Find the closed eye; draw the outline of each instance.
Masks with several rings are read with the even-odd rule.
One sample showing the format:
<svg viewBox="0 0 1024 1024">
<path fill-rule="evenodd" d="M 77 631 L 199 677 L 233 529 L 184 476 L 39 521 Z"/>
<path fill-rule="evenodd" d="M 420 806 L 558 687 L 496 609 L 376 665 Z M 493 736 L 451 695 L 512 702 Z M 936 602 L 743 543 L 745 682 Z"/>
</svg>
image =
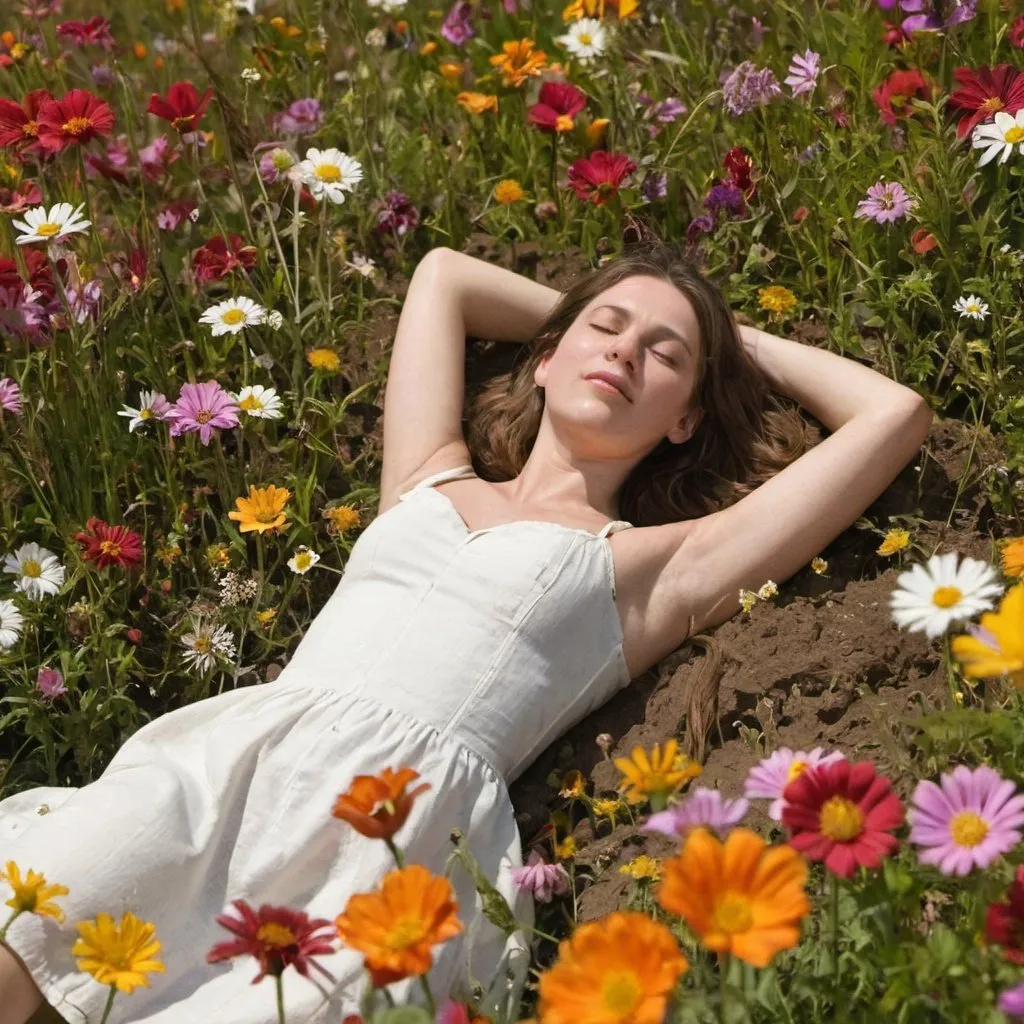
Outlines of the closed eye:
<svg viewBox="0 0 1024 1024">
<path fill-rule="evenodd" d="M 618 333 L 615 330 L 598 324 L 592 324 L 591 326 L 602 333 L 613 334 Z"/>
</svg>

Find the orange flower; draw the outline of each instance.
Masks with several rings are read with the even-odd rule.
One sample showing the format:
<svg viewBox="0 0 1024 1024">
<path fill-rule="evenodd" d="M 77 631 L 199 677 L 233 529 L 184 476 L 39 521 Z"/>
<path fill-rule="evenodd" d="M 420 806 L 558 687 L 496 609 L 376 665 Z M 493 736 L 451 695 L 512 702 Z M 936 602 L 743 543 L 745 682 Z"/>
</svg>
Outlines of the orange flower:
<svg viewBox="0 0 1024 1024">
<path fill-rule="evenodd" d="M 376 988 L 402 979 L 426 974 L 432 966 L 432 947 L 448 940 L 463 930 L 457 915 L 458 907 L 451 884 L 447 879 L 433 875 L 423 866 L 414 864 L 387 874 L 382 881 L 380 892 L 351 895 L 343 912 L 336 920 L 338 933 L 344 943 L 364 954 L 366 967 Z"/>
<path fill-rule="evenodd" d="M 346 821 L 362 834 L 371 838 L 391 839 L 408 818 L 415 798 L 431 786 L 427 782 L 406 793 L 406 786 L 420 775 L 409 767 L 400 768 L 397 774 L 389 767 L 384 769 L 379 776 L 361 775 L 355 777 L 348 791 L 339 795 L 332 811 L 334 816 Z"/>
<path fill-rule="evenodd" d="M 1000 552 L 1003 573 L 1008 577 L 1017 578 L 1024 577 L 1024 537 L 1017 537 L 1003 543 Z"/>
<path fill-rule="evenodd" d="M 464 66 L 461 62 L 446 61 L 439 64 L 439 71 L 443 77 L 449 81 L 455 82 L 462 78 L 464 71 Z"/>
<path fill-rule="evenodd" d="M 598 1024 L 661 1024 L 665 1017 L 667 1003 L 679 977 L 689 967 L 671 931 L 644 913 L 616 911 L 601 919 L 580 925 L 569 938 L 560 943 L 558 961 L 539 978 L 539 1024 L 577 1024 L 580 1020 Z"/>
<path fill-rule="evenodd" d="M 596 118 L 586 128 L 586 136 L 588 148 L 593 149 L 601 145 L 604 139 L 610 120 L 606 118 Z"/>
<path fill-rule="evenodd" d="M 703 827 L 690 833 L 679 856 L 663 861 L 664 878 L 656 895 L 663 909 L 682 916 L 708 949 L 721 953 L 730 953 L 756 967 L 766 967 L 778 951 L 795 946 L 799 940 L 801 919 L 812 909 L 803 888 L 808 874 L 807 865 L 798 852 L 788 845 L 767 848 L 761 836 L 746 828 L 733 829 L 723 843 Z"/>
<path fill-rule="evenodd" d="M 547 62 L 547 54 L 543 51 L 534 49 L 534 40 L 525 38 L 518 41 L 508 41 L 502 44 L 504 53 L 492 55 L 489 59 L 490 63 L 502 71 L 504 85 L 519 87 L 528 77 L 539 76 Z"/>
<path fill-rule="evenodd" d="M 498 113 L 498 96 L 479 92 L 463 91 L 456 96 L 457 103 L 470 113 L 480 115 L 488 111 Z"/>
</svg>

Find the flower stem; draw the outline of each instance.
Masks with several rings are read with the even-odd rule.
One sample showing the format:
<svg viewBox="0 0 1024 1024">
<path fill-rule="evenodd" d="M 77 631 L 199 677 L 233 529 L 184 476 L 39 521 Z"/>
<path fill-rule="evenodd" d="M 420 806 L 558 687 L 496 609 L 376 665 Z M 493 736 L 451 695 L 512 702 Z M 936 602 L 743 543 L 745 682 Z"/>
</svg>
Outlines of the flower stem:
<svg viewBox="0 0 1024 1024">
<path fill-rule="evenodd" d="M 385 842 L 393 856 L 399 869 L 403 868 L 403 860 L 401 852 L 390 837 L 385 838 Z"/>
<path fill-rule="evenodd" d="M 110 1014 L 117 993 L 117 989 L 115 985 L 111 985 L 103 1013 L 99 1024 L 106 1024 Z"/>
<path fill-rule="evenodd" d="M 297 326 L 301 320 L 300 283 L 299 258 L 299 240 L 300 206 L 301 186 L 296 186 L 293 190 L 293 221 L 291 226 L 292 230 L 294 278 L 295 321 Z"/>
<path fill-rule="evenodd" d="M 839 961 L 839 883 L 838 878 L 834 873 L 831 877 L 831 920 L 833 969 L 835 1000 L 838 1001 L 840 976 Z"/>
<path fill-rule="evenodd" d="M 434 998 L 426 975 L 420 975 L 419 979 L 427 1001 L 427 1005 L 431 1018 L 436 1017 L 436 1008 Z"/>
<path fill-rule="evenodd" d="M 277 1012 L 279 1024 L 285 1024 L 286 1019 L 285 1017 L 283 987 L 282 974 L 278 973 L 275 977 L 276 994 Z"/>
<path fill-rule="evenodd" d="M 14 921 L 23 911 L 19 909 L 14 909 L 3 926 L 0 930 L 0 941 L 4 940 L 11 925 Z"/>
<path fill-rule="evenodd" d="M 730 957 L 727 952 L 721 955 L 719 966 L 720 994 L 719 997 L 719 1018 L 720 1024 L 726 1024 L 727 1019 L 726 1010 L 727 1000 L 726 996 L 727 988 L 727 976 L 729 971 L 730 961 Z"/>
</svg>

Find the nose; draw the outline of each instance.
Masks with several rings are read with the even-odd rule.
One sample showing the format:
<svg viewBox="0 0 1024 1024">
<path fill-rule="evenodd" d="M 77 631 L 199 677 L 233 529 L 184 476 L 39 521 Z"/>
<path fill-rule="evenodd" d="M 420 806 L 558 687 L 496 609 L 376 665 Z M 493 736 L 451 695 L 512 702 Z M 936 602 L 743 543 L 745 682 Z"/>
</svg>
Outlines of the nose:
<svg viewBox="0 0 1024 1024">
<path fill-rule="evenodd" d="M 613 337 L 605 355 L 613 362 L 622 362 L 631 374 L 635 371 L 637 359 L 637 348 L 639 340 L 638 335 L 629 329 Z"/>
</svg>

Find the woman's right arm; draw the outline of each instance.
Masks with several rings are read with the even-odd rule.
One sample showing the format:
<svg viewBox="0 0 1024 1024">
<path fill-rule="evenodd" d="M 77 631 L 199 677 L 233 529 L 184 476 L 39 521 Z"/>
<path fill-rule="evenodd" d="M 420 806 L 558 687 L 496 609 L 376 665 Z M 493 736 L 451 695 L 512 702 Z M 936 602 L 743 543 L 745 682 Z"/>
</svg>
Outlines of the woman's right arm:
<svg viewBox="0 0 1024 1024">
<path fill-rule="evenodd" d="M 383 459 L 379 512 L 383 512 L 398 500 L 397 496 L 420 477 L 471 461 L 461 428 L 464 399 L 466 335 L 488 340 L 528 341 L 560 298 L 559 292 L 507 270 L 447 248 L 433 249 L 417 266 L 404 301 L 394 343 L 384 400 Z"/>
</svg>

